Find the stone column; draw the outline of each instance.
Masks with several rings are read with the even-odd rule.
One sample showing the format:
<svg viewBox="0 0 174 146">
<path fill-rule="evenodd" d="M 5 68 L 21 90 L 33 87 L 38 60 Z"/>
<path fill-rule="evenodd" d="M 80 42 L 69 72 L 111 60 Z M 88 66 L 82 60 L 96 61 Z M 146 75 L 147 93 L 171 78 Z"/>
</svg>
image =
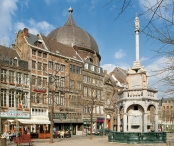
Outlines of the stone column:
<svg viewBox="0 0 174 146">
<path fill-rule="evenodd" d="M 147 113 L 145 111 L 144 115 L 144 119 L 143 123 L 144 127 L 144 131 L 142 132 L 147 132 Z"/>
<path fill-rule="evenodd" d="M 155 132 L 158 132 L 158 115 L 159 114 L 155 113 L 155 126 L 154 124 L 155 128 Z"/>
<path fill-rule="evenodd" d="M 117 132 L 120 132 L 120 114 L 118 114 L 117 117 Z"/>
<path fill-rule="evenodd" d="M 127 115 L 128 114 L 124 113 L 123 122 L 124 122 L 123 125 L 124 126 L 123 129 L 124 132 L 127 132 Z"/>
</svg>

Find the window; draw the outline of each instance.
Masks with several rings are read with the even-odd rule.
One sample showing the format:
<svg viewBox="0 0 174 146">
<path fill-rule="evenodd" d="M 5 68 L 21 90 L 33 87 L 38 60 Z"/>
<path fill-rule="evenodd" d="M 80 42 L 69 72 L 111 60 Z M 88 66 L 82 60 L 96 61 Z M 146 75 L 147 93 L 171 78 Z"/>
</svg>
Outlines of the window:
<svg viewBox="0 0 174 146">
<path fill-rule="evenodd" d="M 37 85 L 40 86 L 41 86 L 41 77 L 38 77 L 37 80 Z"/>
<path fill-rule="evenodd" d="M 28 108 L 29 107 L 28 94 L 26 91 L 24 94 L 23 92 L 23 98 L 22 102 L 23 108 Z"/>
<path fill-rule="evenodd" d="M 87 96 L 87 87 L 84 87 L 84 96 Z"/>
<path fill-rule="evenodd" d="M 84 74 L 83 78 L 83 82 L 86 82 L 87 80 L 87 78 Z"/>
<path fill-rule="evenodd" d="M 49 81 L 48 81 L 51 85 L 52 83 L 52 75 L 49 75 Z"/>
<path fill-rule="evenodd" d="M 14 107 L 14 97 L 15 99 L 14 94 L 15 94 L 14 91 L 10 90 L 9 93 L 9 107 Z"/>
<path fill-rule="evenodd" d="M 91 83 L 91 78 L 89 77 L 87 77 L 87 82 L 90 83 Z"/>
<path fill-rule="evenodd" d="M 56 63 L 54 65 L 54 70 L 59 71 L 59 65 L 60 64 Z"/>
<path fill-rule="evenodd" d="M 46 104 L 47 104 L 47 94 L 43 94 L 43 103 Z"/>
<path fill-rule="evenodd" d="M 27 74 L 24 74 L 24 84 L 27 85 L 29 84 L 28 78 L 29 79 Z"/>
<path fill-rule="evenodd" d="M 32 76 L 32 85 L 35 85 L 36 83 L 36 77 L 34 76 Z"/>
<path fill-rule="evenodd" d="M 47 78 L 43 78 L 43 87 L 46 87 L 47 83 Z"/>
<path fill-rule="evenodd" d="M 77 74 L 81 74 L 81 68 L 77 66 L 76 67 L 76 72 Z"/>
<path fill-rule="evenodd" d="M 73 89 L 74 89 L 75 85 L 74 87 L 74 81 L 72 80 L 70 80 L 70 88 Z"/>
<path fill-rule="evenodd" d="M 94 66 L 92 64 L 91 69 L 93 72 L 94 70 Z"/>
<path fill-rule="evenodd" d="M 17 66 L 17 62 L 18 58 L 16 56 L 13 60 L 13 65 L 16 66 Z"/>
<path fill-rule="evenodd" d="M 61 71 L 65 71 L 65 65 L 61 64 L 60 69 Z"/>
<path fill-rule="evenodd" d="M 41 62 L 38 62 L 37 67 L 38 70 L 41 70 Z"/>
<path fill-rule="evenodd" d="M 15 82 L 14 79 L 14 71 L 9 71 L 9 83 L 14 83 Z"/>
<path fill-rule="evenodd" d="M 52 68 L 52 64 L 53 64 L 50 60 L 48 63 L 48 68 Z"/>
<path fill-rule="evenodd" d="M 47 64 L 43 64 L 43 71 L 47 71 Z"/>
<path fill-rule="evenodd" d="M 95 84 L 95 78 L 92 78 L 92 83 Z"/>
<path fill-rule="evenodd" d="M 89 64 L 85 63 L 84 68 L 87 69 L 88 69 L 88 65 Z"/>
<path fill-rule="evenodd" d="M 82 124 L 78 124 L 77 130 L 80 131 L 82 131 Z"/>
<path fill-rule="evenodd" d="M 38 52 L 38 55 L 40 58 L 42 53 L 39 51 Z"/>
<path fill-rule="evenodd" d="M 60 80 L 60 87 L 64 87 L 65 85 L 65 77 L 61 77 Z"/>
<path fill-rule="evenodd" d="M 79 83 L 78 81 L 78 90 L 81 90 L 81 86 L 82 86 L 80 81 Z"/>
<path fill-rule="evenodd" d="M 32 55 L 36 55 L 36 50 L 32 50 Z"/>
<path fill-rule="evenodd" d="M 35 69 L 36 69 L 36 61 L 33 61 L 32 59 L 32 68 Z"/>
<path fill-rule="evenodd" d="M 18 84 L 22 84 L 22 74 L 21 73 L 17 73 L 16 78 L 16 83 Z"/>
<path fill-rule="evenodd" d="M 72 72 L 72 65 L 70 63 L 70 72 Z"/>
<path fill-rule="evenodd" d="M 43 53 L 43 58 L 47 58 L 47 54 L 45 53 Z"/>
<path fill-rule="evenodd" d="M 97 73 L 100 73 L 100 68 L 97 68 Z"/>
<path fill-rule="evenodd" d="M 6 90 L 1 90 L 1 106 L 7 106 L 7 102 L 6 104 L 7 100 L 6 102 L 7 96 Z"/>
<path fill-rule="evenodd" d="M 55 76 L 55 85 L 58 86 L 59 86 L 60 82 L 59 81 L 59 76 Z"/>
<path fill-rule="evenodd" d="M 75 65 L 72 65 L 72 72 L 75 73 Z"/>
<path fill-rule="evenodd" d="M 7 71 L 3 69 L 1 71 L 1 81 L 6 82 L 7 82 Z"/>
<path fill-rule="evenodd" d="M 37 103 L 36 102 L 36 97 L 35 93 L 32 93 L 31 98 L 31 102 Z"/>
<path fill-rule="evenodd" d="M 52 104 L 52 97 L 51 92 L 48 97 L 48 103 L 49 105 Z"/>
<path fill-rule="evenodd" d="M 88 88 L 88 96 L 91 97 L 91 88 Z"/>
</svg>

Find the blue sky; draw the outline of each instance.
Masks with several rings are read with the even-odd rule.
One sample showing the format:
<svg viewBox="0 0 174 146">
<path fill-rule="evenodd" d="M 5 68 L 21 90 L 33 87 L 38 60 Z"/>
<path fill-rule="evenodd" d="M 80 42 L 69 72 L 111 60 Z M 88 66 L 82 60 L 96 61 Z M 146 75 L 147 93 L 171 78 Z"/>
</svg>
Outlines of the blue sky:
<svg viewBox="0 0 174 146">
<path fill-rule="evenodd" d="M 116 65 L 124 69 L 131 68 L 135 59 L 135 43 L 134 24 L 134 20 L 136 13 L 141 13 L 143 10 L 141 6 L 141 0 L 134 0 L 133 9 L 125 12 L 118 20 L 114 20 L 118 11 L 116 10 L 117 6 L 115 2 L 108 5 L 105 5 L 111 0 L 43 0 L 1 0 L 0 3 L 0 43 L 4 45 L 10 46 L 14 42 L 15 36 L 19 29 L 23 29 L 25 27 L 29 28 L 29 32 L 34 34 L 41 33 L 47 35 L 50 31 L 63 25 L 64 25 L 68 18 L 68 8 L 71 7 L 73 8 L 73 17 L 77 25 L 82 28 L 93 36 L 96 41 L 98 45 L 101 57 L 101 66 L 109 72 L 113 70 Z M 163 58 L 154 58 L 155 54 L 154 52 L 150 50 L 154 47 L 146 38 L 143 34 L 140 34 L 140 53 L 141 63 L 149 73 L 151 75 L 150 71 L 155 69 L 159 69 Z M 157 85 L 152 86 L 158 79 L 150 76 L 149 81 L 150 86 L 155 88 Z M 140 20 L 140 26 L 141 28 L 147 24 L 143 18 L 139 18 Z M 159 97 L 163 96 L 160 93 Z"/>
</svg>

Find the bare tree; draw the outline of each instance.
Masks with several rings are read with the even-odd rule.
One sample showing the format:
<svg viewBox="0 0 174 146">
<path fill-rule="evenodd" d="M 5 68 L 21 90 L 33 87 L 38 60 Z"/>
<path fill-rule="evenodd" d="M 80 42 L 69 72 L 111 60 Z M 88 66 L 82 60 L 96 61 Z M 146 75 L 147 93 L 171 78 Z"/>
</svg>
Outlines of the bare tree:
<svg viewBox="0 0 174 146">
<path fill-rule="evenodd" d="M 88 115 L 90 119 L 90 139 L 92 140 L 93 124 L 93 118 L 95 117 L 95 113 L 94 111 L 97 105 L 98 106 L 103 106 L 103 103 L 100 98 L 100 94 L 97 94 L 96 88 L 91 86 L 92 87 L 88 88 L 88 93 L 85 91 L 83 91 L 87 93 L 84 93 L 84 96 L 81 97 L 83 97 L 80 104 L 82 104 L 84 110 L 84 114 Z"/>
<path fill-rule="evenodd" d="M 173 59 L 174 53 L 173 47 L 174 41 L 173 33 L 174 29 L 174 12 L 173 14 L 174 8 L 174 1 L 172 0 L 156 0 L 154 1 L 149 0 L 139 1 L 138 1 L 142 10 L 138 15 L 140 18 L 141 16 L 145 23 L 142 24 L 141 30 L 140 32 L 145 34 L 147 37 L 147 41 L 149 41 L 153 43 L 155 48 L 151 50 L 156 52 L 156 56 L 153 57 L 163 57 L 164 59 L 164 64 L 162 68 L 158 70 L 153 70 L 155 76 L 159 76 L 160 77 L 158 82 L 156 83 L 161 83 L 167 87 L 167 88 L 164 93 L 168 95 L 173 95 L 174 91 L 173 89 L 174 83 L 174 76 L 173 72 L 174 68 L 174 57 Z M 128 12 L 131 11 L 135 11 L 134 6 L 135 1 L 133 0 L 111 0 L 104 6 L 107 7 L 111 5 L 111 4 L 115 4 L 117 12 L 114 20 L 118 20 L 123 14 Z M 131 16 L 129 17 L 133 17 L 129 19 L 133 20 L 135 16 Z"/>
</svg>

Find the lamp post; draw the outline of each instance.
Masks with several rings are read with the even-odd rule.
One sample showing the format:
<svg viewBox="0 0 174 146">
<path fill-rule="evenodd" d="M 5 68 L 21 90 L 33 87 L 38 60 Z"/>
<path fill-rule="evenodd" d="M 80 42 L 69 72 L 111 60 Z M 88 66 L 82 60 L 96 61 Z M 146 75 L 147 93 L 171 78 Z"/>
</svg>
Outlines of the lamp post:
<svg viewBox="0 0 174 146">
<path fill-rule="evenodd" d="M 17 94 L 16 96 L 16 137 L 18 137 L 19 129 L 18 116 L 18 100 L 19 98 Z"/>
</svg>

